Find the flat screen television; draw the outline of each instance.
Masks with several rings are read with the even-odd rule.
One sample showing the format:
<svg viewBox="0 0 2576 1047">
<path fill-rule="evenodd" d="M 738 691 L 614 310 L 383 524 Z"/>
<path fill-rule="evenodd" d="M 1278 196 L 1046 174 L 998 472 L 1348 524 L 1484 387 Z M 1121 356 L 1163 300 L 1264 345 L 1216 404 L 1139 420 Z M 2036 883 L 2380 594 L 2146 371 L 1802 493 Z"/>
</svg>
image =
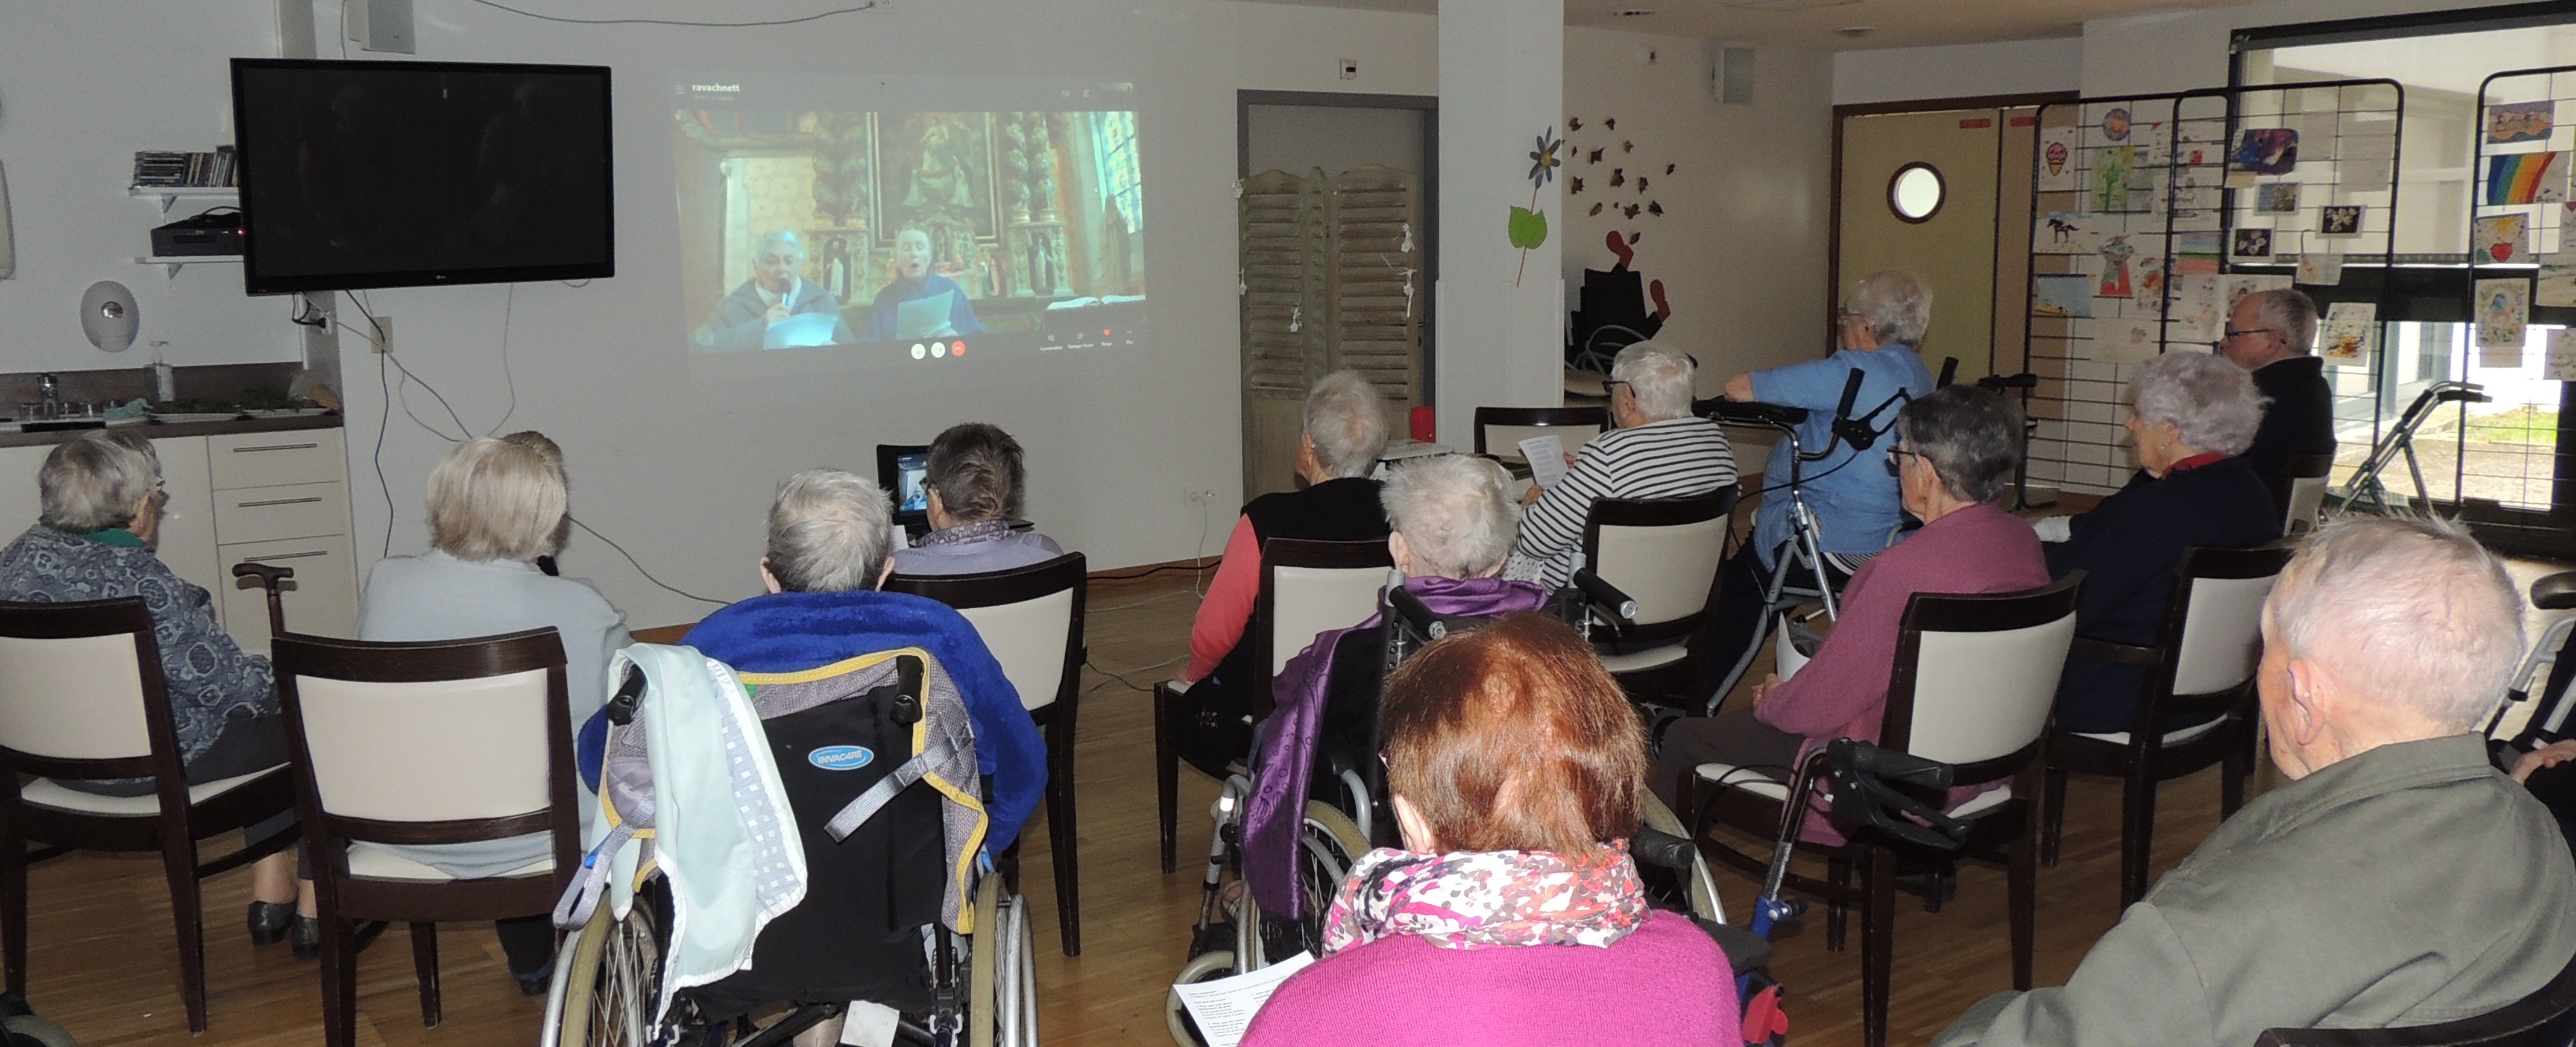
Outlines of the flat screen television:
<svg viewBox="0 0 2576 1047">
<path fill-rule="evenodd" d="M 231 64 L 247 290 L 250 294 L 606 277 L 614 274 L 609 68 L 588 66 L 235 58 Z"/>
</svg>

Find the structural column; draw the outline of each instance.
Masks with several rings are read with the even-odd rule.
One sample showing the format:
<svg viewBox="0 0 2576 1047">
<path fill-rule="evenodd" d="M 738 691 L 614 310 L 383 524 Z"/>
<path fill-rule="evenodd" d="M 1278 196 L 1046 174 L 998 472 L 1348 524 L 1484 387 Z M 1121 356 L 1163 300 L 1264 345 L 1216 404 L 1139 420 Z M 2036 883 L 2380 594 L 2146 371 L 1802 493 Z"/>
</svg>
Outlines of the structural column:
<svg viewBox="0 0 2576 1047">
<path fill-rule="evenodd" d="M 1472 414 L 1477 406 L 1559 406 L 1562 402 L 1563 296 L 1561 278 L 1561 168 L 1533 180 L 1531 154 L 1563 138 L 1564 0 L 1450 0 L 1439 12 L 1439 215 L 1436 388 L 1440 442 L 1463 449 L 1473 445 Z M 1556 144 L 1551 157 L 1561 165 L 1565 147 Z M 1516 218 L 1514 207 L 1537 216 Z"/>
</svg>

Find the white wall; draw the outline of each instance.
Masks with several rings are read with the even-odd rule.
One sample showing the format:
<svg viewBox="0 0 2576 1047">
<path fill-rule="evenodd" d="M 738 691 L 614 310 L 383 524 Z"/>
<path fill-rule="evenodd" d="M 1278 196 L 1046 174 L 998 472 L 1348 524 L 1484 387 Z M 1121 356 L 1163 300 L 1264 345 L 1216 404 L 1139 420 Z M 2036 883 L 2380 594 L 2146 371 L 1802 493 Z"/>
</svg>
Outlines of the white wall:
<svg viewBox="0 0 2576 1047">
<path fill-rule="evenodd" d="M 2495 0 L 2271 0 L 2253 4 L 2162 12 L 2086 22 L 2083 39 L 2082 90 L 2089 97 L 2176 91 L 2225 85 L 2228 81 L 2230 36 L 2235 29 L 2491 6 Z"/>
<path fill-rule="evenodd" d="M 94 0 L 80 3 L 0 4 L 0 168 L 6 174 L 17 258 L 16 278 L 0 281 L 0 371 L 78 370 L 147 365 L 153 340 L 168 340 L 165 357 L 177 365 L 297 360 L 286 300 L 245 298 L 239 265 L 192 266 L 174 277 L 132 261 L 149 252 L 149 228 L 167 221 L 154 202 L 128 198 L 134 150 L 204 151 L 232 141 L 227 58 L 275 54 L 273 0 Z M 137 346 L 121 355 L 100 354 L 81 334 L 76 311 L 84 288 L 102 278 L 122 282 L 135 292 L 142 316 Z"/>
<path fill-rule="evenodd" d="M 1563 173 L 1586 178 L 1585 192 L 1564 196 L 1564 274 L 1571 297 L 1587 269 L 1608 269 L 1616 262 L 1603 237 L 1612 228 L 1637 230 L 1636 267 L 1647 280 L 1662 279 L 1675 312 L 1657 339 L 1698 355 L 1702 395 L 1713 395 L 1731 373 L 1813 358 L 1821 352 L 1829 216 L 1831 56 L 1765 47 L 1756 56 L 1755 104 L 1723 106 L 1706 91 L 1704 41 L 1579 27 L 1566 31 L 1565 112 L 1588 123 L 1568 139 L 1586 147 L 1636 143 L 1628 171 L 1654 179 L 1645 196 L 1607 185 L 1613 155 L 1596 167 L 1577 154 Z M 1651 197 L 1668 213 L 1629 219 L 1587 214 L 1593 201 L 1640 202 Z M 1657 54 L 1651 66 L 1638 63 L 1642 47 Z M 1620 121 L 1614 133 L 1599 125 L 1607 117 Z"/>
<path fill-rule="evenodd" d="M 2084 53 L 2084 39 L 2073 36 L 2053 39 L 1840 52 L 1833 57 L 1833 103 L 1843 105 L 1906 100 L 2071 91 L 2078 89 Z"/>
</svg>

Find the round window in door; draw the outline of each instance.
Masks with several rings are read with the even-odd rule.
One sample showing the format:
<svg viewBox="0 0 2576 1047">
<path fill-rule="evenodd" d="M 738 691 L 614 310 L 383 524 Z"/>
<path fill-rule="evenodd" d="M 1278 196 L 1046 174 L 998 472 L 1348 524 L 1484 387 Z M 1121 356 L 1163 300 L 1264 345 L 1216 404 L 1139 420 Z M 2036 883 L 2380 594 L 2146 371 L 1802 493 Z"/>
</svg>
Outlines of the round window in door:
<svg viewBox="0 0 2576 1047">
<path fill-rule="evenodd" d="M 1889 183 L 1888 196 L 1889 204 L 1895 216 L 1908 223 L 1921 223 L 1929 220 L 1939 211 L 1946 199 L 1946 183 L 1937 168 L 1925 162 L 1912 162 L 1899 168 Z"/>
</svg>

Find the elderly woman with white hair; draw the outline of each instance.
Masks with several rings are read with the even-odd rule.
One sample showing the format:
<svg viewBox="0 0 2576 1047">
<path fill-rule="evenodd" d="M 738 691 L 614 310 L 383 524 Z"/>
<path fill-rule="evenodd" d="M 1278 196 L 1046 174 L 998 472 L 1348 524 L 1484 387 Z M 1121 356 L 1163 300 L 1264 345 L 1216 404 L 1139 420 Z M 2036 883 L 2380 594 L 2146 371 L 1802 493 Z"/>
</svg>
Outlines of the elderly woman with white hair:
<svg viewBox="0 0 2576 1047">
<path fill-rule="evenodd" d="M 37 476 L 41 505 L 39 521 L 0 552 L 0 600 L 23 603 L 65 603 L 140 597 L 149 616 L 183 767 L 192 785 L 240 776 L 285 764 L 289 755 L 270 662 L 244 652 L 213 618 L 210 592 L 177 576 L 154 552 L 168 500 L 152 443 L 131 430 L 81 432 L 49 452 Z M 292 853 L 277 853 L 253 864 L 248 929 L 255 944 L 272 944 L 286 937 L 298 898 Z M 156 786 L 148 779 L 60 780 L 66 788 L 109 796 L 149 797 Z M 246 837 L 258 842 L 294 828 L 289 812 L 248 827 Z"/>
<path fill-rule="evenodd" d="M 1297 832 L 1310 778 L 1335 774 L 1318 752 L 1338 754 L 1340 764 L 1373 777 L 1383 769 L 1375 766 L 1377 701 L 1386 672 L 1384 617 L 1375 614 L 1351 628 L 1324 632 L 1289 662 L 1273 683 L 1276 708 L 1263 725 L 1255 789 L 1247 808 L 1246 876 L 1262 906 L 1289 913 L 1303 902 L 1293 883 Z M 1539 585 L 1497 577 L 1512 546 L 1517 520 L 1508 496 L 1508 476 L 1496 462 L 1472 456 L 1452 455 L 1419 459 L 1389 472 L 1380 498 L 1394 529 L 1386 539 L 1397 570 L 1405 575 L 1404 586 L 1443 618 L 1485 619 L 1545 607 L 1551 592 Z"/>
<path fill-rule="evenodd" d="M 1615 429 L 1589 441 L 1575 454 L 1565 477 L 1546 489 L 1533 488 L 1506 575 L 1553 587 L 1565 585 L 1574 571 L 1586 516 L 1596 500 L 1677 498 L 1704 494 L 1736 482 L 1737 470 L 1728 441 L 1718 423 L 1693 414 L 1695 365 L 1685 354 L 1650 341 L 1634 343 L 1618 353 L 1606 386 Z"/>
<path fill-rule="evenodd" d="M 1805 409 L 1809 417 L 1797 426 L 1800 449 L 1815 454 L 1834 444 L 1833 454 L 1802 466 L 1802 496 L 1818 521 L 1822 552 L 1862 558 L 1889 546 L 1904 519 L 1898 486 L 1884 469 L 1893 441 L 1882 438 L 1864 450 L 1835 440 L 1832 426 L 1852 372 L 1863 375 L 1852 409 L 1864 415 L 1901 396 L 1919 399 L 1933 390 L 1934 378 L 1917 352 L 1930 323 L 1933 290 L 1923 274 L 1883 270 L 1861 277 L 1850 286 L 1837 319 L 1842 348 L 1826 358 L 1733 376 L 1723 387 L 1726 399 Z M 1712 689 L 1759 634 L 1773 572 L 1787 567 L 1791 500 L 1783 490 L 1764 497 L 1756 510 L 1754 539 L 1724 566 L 1712 629 L 1713 643 L 1701 661 Z M 1786 486 L 1791 476 L 1791 443 L 1775 442 L 1762 476 L 1767 487 Z M 1892 413 L 1878 415 L 1877 428 L 1892 425 Z"/>
<path fill-rule="evenodd" d="M 2187 351 L 2164 354 L 2141 366 L 2132 379 L 2133 408 L 2125 423 L 2140 470 L 2128 485 L 2083 515 L 2040 522 L 2052 575 L 2061 578 L 2078 569 L 2087 572 L 2078 603 L 2078 630 L 2088 637 L 2129 645 L 2157 644 L 2181 557 L 2187 547 L 2246 548 L 2280 538 L 2282 522 L 2262 479 L 2241 455 L 2263 420 L 2265 403 L 2245 370 L 2211 354 Z M 2147 669 L 2078 656 L 2071 658 L 2061 680 L 2057 708 L 2058 729 L 2091 733 L 2130 732 L 2138 712 Z M 2186 718 L 2167 726 L 2178 729 L 2200 721 Z"/>
<path fill-rule="evenodd" d="M 463 639 L 545 628 L 556 630 L 566 656 L 570 722 L 582 731 L 605 702 L 607 666 L 615 653 L 632 642 L 623 617 L 588 580 L 549 576 L 537 562 L 561 551 L 569 529 L 568 484 L 559 447 L 539 432 L 472 439 L 453 445 L 429 474 L 425 498 L 431 549 L 422 555 L 386 558 L 372 568 L 360 608 L 358 638 L 370 641 L 431 641 Z M 408 858 L 461 879 L 503 874 L 545 857 L 551 847 L 544 833 L 508 839 L 399 848 Z M 552 968 L 554 937 L 549 916 L 538 915 L 496 922 L 508 970 L 526 995 L 544 994 Z"/>
<path fill-rule="evenodd" d="M 800 273 L 809 256 L 803 239 L 791 229 L 777 229 L 764 234 L 753 244 L 752 276 L 717 305 L 706 322 L 691 336 L 698 347 L 728 351 L 744 351 L 823 344 L 850 344 L 859 341 L 842 318 L 841 304 L 826 288 L 803 279 Z M 832 317 L 828 336 L 771 337 L 771 330 L 794 316 L 823 313 Z"/>
<path fill-rule="evenodd" d="M 1370 477 L 1389 439 L 1385 403 L 1375 387 L 1356 371 L 1345 369 L 1320 378 L 1306 399 L 1295 473 L 1307 485 L 1301 490 L 1266 494 L 1246 504 L 1192 625 L 1189 663 L 1179 679 L 1191 685 L 1183 694 L 1171 741 L 1180 758 L 1215 776 L 1248 751 L 1250 739 L 1242 720 L 1269 682 L 1268 666 L 1253 665 L 1252 644 L 1244 641 L 1260 586 L 1262 545 L 1272 538 L 1353 541 L 1379 541 L 1390 534 L 1377 480 Z"/>
</svg>

